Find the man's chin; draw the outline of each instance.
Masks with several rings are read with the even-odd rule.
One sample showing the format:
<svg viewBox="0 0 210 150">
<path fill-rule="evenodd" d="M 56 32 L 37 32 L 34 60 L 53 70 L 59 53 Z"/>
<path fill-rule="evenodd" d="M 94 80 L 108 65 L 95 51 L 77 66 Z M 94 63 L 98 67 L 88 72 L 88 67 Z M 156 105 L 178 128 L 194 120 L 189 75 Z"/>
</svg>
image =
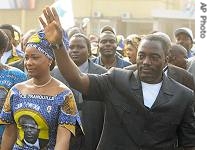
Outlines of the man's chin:
<svg viewBox="0 0 210 150">
<path fill-rule="evenodd" d="M 104 56 L 107 57 L 113 56 L 113 53 L 104 53 Z"/>
<path fill-rule="evenodd" d="M 154 79 L 152 77 L 148 76 L 142 76 L 140 77 L 141 81 L 142 81 L 146 83 L 153 83 Z"/>
</svg>

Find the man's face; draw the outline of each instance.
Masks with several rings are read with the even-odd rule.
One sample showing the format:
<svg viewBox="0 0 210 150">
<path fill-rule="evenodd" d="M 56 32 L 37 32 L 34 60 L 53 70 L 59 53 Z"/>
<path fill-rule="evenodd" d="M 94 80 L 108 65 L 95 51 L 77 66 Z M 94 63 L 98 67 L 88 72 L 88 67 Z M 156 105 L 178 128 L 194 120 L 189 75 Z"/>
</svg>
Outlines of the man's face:
<svg viewBox="0 0 210 150">
<path fill-rule="evenodd" d="M 132 44 L 127 44 L 125 47 L 125 51 L 127 56 L 129 59 L 129 60 L 132 64 L 136 64 L 136 60 L 137 52 L 136 46 L 135 48 Z"/>
<path fill-rule="evenodd" d="M 179 53 L 177 53 L 172 56 L 171 55 L 170 53 L 169 56 L 169 63 L 173 64 L 174 65 L 182 68 L 185 69 L 187 68 L 187 53 L 181 52 Z"/>
<path fill-rule="evenodd" d="M 99 50 L 102 56 L 106 57 L 113 56 L 115 55 L 117 46 L 116 37 L 113 33 L 109 32 L 104 32 L 100 35 L 99 46 Z"/>
<path fill-rule="evenodd" d="M 166 62 L 166 57 L 164 53 L 164 51 L 160 42 L 158 41 L 150 41 L 145 39 L 145 40 L 142 41 L 138 49 L 137 58 L 137 64 L 139 75 L 140 80 L 147 83 L 154 84 L 159 83 L 162 79 L 162 73 L 164 67 L 165 67 L 167 60 Z"/>
<path fill-rule="evenodd" d="M 187 34 L 183 33 L 180 33 L 176 35 L 176 43 L 179 44 L 180 44 L 184 47 L 186 47 L 184 48 L 188 51 L 192 48 L 193 44 L 191 39 Z"/>
<path fill-rule="evenodd" d="M 70 40 L 70 44 L 69 49 L 70 47 L 69 52 L 69 54 L 72 59 L 76 64 L 78 66 L 82 65 L 85 61 L 87 61 L 89 55 L 88 54 L 88 47 L 86 42 L 84 38 L 80 37 L 72 37 Z"/>
<path fill-rule="evenodd" d="M 36 140 L 37 141 L 39 133 L 39 130 L 37 125 L 34 120 L 28 118 L 24 120 L 21 125 L 24 131 L 24 138 L 28 143 L 35 144 Z"/>
</svg>

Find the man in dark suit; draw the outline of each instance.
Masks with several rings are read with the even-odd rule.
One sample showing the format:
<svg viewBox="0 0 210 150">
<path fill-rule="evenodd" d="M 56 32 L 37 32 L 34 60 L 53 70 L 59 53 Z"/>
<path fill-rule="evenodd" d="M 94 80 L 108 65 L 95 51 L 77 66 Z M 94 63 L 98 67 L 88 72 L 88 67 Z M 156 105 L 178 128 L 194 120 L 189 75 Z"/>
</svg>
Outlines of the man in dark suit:
<svg viewBox="0 0 210 150">
<path fill-rule="evenodd" d="M 58 16 L 54 8 L 52 12 L 52 10 L 48 7 L 44 9 L 46 22 L 45 23 L 41 17 L 40 21 L 44 27 L 47 36 L 46 37 L 49 41 L 57 45 L 53 50 L 56 56 L 58 67 L 65 78 L 72 86 L 80 91 L 92 100 L 103 100 L 106 105 L 105 110 L 105 115 L 103 131 L 97 149 L 102 150 L 114 150 L 118 149 L 125 150 L 172 150 L 181 147 L 185 150 L 194 150 L 195 137 L 194 114 L 193 107 L 194 95 L 193 91 L 169 78 L 163 73 L 163 69 L 167 64 L 167 54 L 171 44 L 167 39 L 159 35 L 149 35 L 144 37 L 138 49 L 137 62 L 137 69 L 135 72 L 117 68 L 110 69 L 107 74 L 97 75 L 81 73 L 79 69 L 67 54 L 66 50 L 61 37 L 63 36 L 62 29 L 60 25 Z"/>
<path fill-rule="evenodd" d="M 187 69 L 187 51 L 183 46 L 179 44 L 175 44 L 173 43 L 169 51 L 168 57 L 169 57 L 168 61 L 169 63 L 184 69 Z"/>
<path fill-rule="evenodd" d="M 83 127 L 85 133 L 85 137 L 73 137 L 73 141 L 71 141 L 70 145 L 70 149 L 73 150 L 92 150 L 96 149 L 98 142 L 99 142 L 103 126 L 104 114 L 104 106 L 103 102 L 86 100 L 87 99 L 83 99 L 82 94 L 78 91 L 72 88 L 71 87 L 70 83 L 66 81 L 59 71 L 58 67 L 55 67 L 50 74 L 71 88 L 74 94 L 77 105 L 80 115 Z M 84 35 L 79 33 L 75 33 L 70 39 L 70 44 L 69 55 L 75 63 L 80 69 L 81 72 L 86 73 L 101 74 L 106 72 L 107 70 L 103 67 L 94 63 L 88 59 L 91 55 L 91 51 L 90 42 L 88 38 Z"/>
<path fill-rule="evenodd" d="M 193 90 L 194 91 L 195 89 L 195 85 L 193 77 L 191 74 L 182 68 L 175 66 L 171 64 L 168 64 L 164 69 L 165 74 L 169 77 L 180 83 L 185 86 Z M 137 70 L 137 65 L 135 64 L 133 65 L 129 65 L 131 66 L 124 67 L 124 69 L 136 71 L 134 70 Z"/>
</svg>

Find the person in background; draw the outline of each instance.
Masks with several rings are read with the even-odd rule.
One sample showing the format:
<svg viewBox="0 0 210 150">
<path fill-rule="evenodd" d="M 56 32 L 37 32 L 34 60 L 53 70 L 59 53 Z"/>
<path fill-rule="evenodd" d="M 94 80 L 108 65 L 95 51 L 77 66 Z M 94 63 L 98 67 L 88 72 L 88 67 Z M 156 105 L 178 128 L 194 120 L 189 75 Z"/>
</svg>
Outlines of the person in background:
<svg viewBox="0 0 210 150">
<path fill-rule="evenodd" d="M 25 51 L 25 58 L 24 63 L 30 79 L 19 83 L 12 87 L 8 93 L 2 110 L 0 116 L 0 124 L 5 124 L 6 126 L 3 135 L 1 149 L 10 149 L 27 150 L 31 149 L 35 150 L 39 150 L 42 148 L 35 148 L 34 145 L 30 145 L 23 142 L 24 137 L 24 133 L 21 122 L 18 120 L 24 115 L 28 115 L 36 121 L 37 125 L 39 130 L 40 129 L 38 138 L 48 141 L 42 146 L 49 150 L 68 150 L 70 138 L 79 134 L 83 134 L 83 131 L 79 115 L 72 91 L 66 86 L 62 83 L 50 75 L 50 70 L 53 70 L 55 58 L 52 52 L 53 45 L 46 40 L 44 31 L 42 29 L 35 34 L 30 37 L 27 43 Z"/>
<path fill-rule="evenodd" d="M 187 67 L 187 51 L 182 45 L 178 44 L 172 44 L 171 48 L 169 50 L 169 63 L 181 68 L 185 69 L 186 71 Z"/>
<path fill-rule="evenodd" d="M 98 57 L 99 56 L 98 45 L 99 37 L 98 36 L 94 34 L 90 34 L 88 38 L 89 38 L 91 45 L 91 50 L 92 54 L 94 57 Z"/>
<path fill-rule="evenodd" d="M 28 40 L 32 35 L 36 33 L 36 30 L 35 29 L 31 29 L 29 30 L 24 34 L 23 35 L 20 41 L 22 51 L 26 52 L 25 51 L 26 45 Z"/>
<path fill-rule="evenodd" d="M 16 46 L 16 49 L 23 50 L 21 49 L 20 48 L 19 46 L 22 34 L 19 26 L 13 25 L 12 26 L 14 30 L 14 39 L 13 44 L 15 48 Z"/>
<path fill-rule="evenodd" d="M 101 30 L 99 38 L 99 48 L 100 56 L 97 57 L 92 59 L 93 62 L 102 66 L 106 68 L 106 69 L 110 69 L 112 67 L 122 68 L 127 66 L 131 64 L 130 62 L 126 61 L 119 57 L 116 53 L 117 43 L 116 34 L 114 30 L 111 26 L 104 26 Z"/>
<path fill-rule="evenodd" d="M 116 53 L 119 53 L 122 59 L 124 56 L 124 50 L 123 52 L 124 48 L 124 41 L 125 39 L 123 35 L 116 35 L 117 43 Z"/>
<path fill-rule="evenodd" d="M 177 44 L 181 44 L 187 51 L 187 57 L 189 58 L 195 55 L 194 42 L 192 30 L 188 28 L 184 27 L 180 28 L 179 28 L 175 30 L 174 34 L 176 41 Z"/>
<path fill-rule="evenodd" d="M 132 34 L 130 35 L 126 38 L 124 42 L 125 42 L 124 50 L 126 54 L 126 55 L 129 59 L 129 60 L 132 64 L 136 64 L 136 60 L 138 48 L 139 44 L 140 44 L 141 38 L 139 35 L 135 34 Z"/>
<path fill-rule="evenodd" d="M 30 30 L 24 34 L 21 39 L 21 43 L 19 44 L 21 44 L 21 48 L 24 53 L 25 51 L 27 42 L 30 37 L 31 36 L 37 32 L 34 30 Z M 28 72 L 25 70 L 24 63 L 24 58 L 21 58 L 20 60 L 10 63 L 9 65 L 17 68 L 21 70 L 26 73 Z"/>
<path fill-rule="evenodd" d="M 14 27 L 13 29 L 12 25 L 6 24 L 2 24 L 1 26 L 0 24 L 0 29 L 3 29 L 4 31 L 7 35 L 9 39 L 9 43 L 8 47 L 3 54 L 1 58 L 1 63 L 8 64 L 12 62 L 18 61 L 19 60 L 24 57 L 24 52 L 21 50 L 16 49 L 16 47 L 14 45 L 14 37 L 15 39 L 14 31 Z"/>
<path fill-rule="evenodd" d="M 76 26 L 69 28 L 67 32 L 68 38 L 70 39 L 74 34 L 79 33 L 83 33 L 82 29 Z"/>
<path fill-rule="evenodd" d="M 85 134 L 84 137 L 80 137 L 72 138 L 71 144 L 70 146 L 70 150 L 95 150 L 100 139 L 103 127 L 104 111 L 104 104 L 103 102 L 86 100 L 86 98 L 82 96 L 82 93 L 72 88 L 71 88 L 74 94 L 80 115 Z M 89 40 L 85 35 L 80 33 L 75 33 L 71 38 L 69 42 L 69 47 L 68 54 L 79 68 L 81 72 L 85 73 L 89 73 L 100 74 L 105 73 L 107 70 L 103 67 L 99 65 L 93 63 L 89 58 L 91 54 L 91 45 Z M 69 87 L 71 87 L 71 83 L 66 81 L 62 75 L 61 74 L 57 66 L 52 70 L 51 74 L 56 78 L 67 85 Z"/>
<path fill-rule="evenodd" d="M 192 74 L 192 75 L 195 81 L 195 56 L 192 57 L 187 60 L 188 61 L 187 64 L 187 71 Z"/>
<path fill-rule="evenodd" d="M 16 84 L 20 82 L 25 81 L 27 78 L 26 74 L 20 70 L 2 63 L 0 61 L 0 110 L 2 110 L 3 105 L 5 101 L 6 97 L 7 94 L 10 89 L 11 88 Z M 0 58 L 1 58 L 5 50 L 7 50 L 7 48 L 9 44 L 9 39 L 5 32 L 1 29 L 0 30 Z M 0 127 L 0 140 L 1 142 L 3 131 L 4 131 L 4 127 L 2 124 Z"/>
<path fill-rule="evenodd" d="M 105 112 L 104 125 L 101 137 L 97 149 L 105 149 L 113 150 L 120 149 L 125 150 L 129 149 L 136 150 L 142 149 L 155 150 L 174 150 L 178 148 L 182 148 L 185 150 L 195 150 L 195 124 L 193 107 L 194 97 L 193 91 L 186 87 L 167 77 L 163 72 L 164 67 L 167 66 L 167 56 L 171 43 L 163 37 L 159 35 L 148 35 L 142 40 L 138 49 L 137 58 L 137 68 L 136 72 L 114 67 L 105 74 L 99 75 L 82 73 L 73 61 L 67 54 L 66 48 L 62 42 L 63 31 L 55 8 L 47 7 L 43 10 L 47 12 L 44 18 L 39 18 L 46 34 L 46 38 L 48 41 L 57 45 L 53 50 L 56 57 L 57 64 L 61 72 L 70 85 L 81 92 L 89 98 L 94 99 L 102 100 L 106 103 Z"/>
</svg>

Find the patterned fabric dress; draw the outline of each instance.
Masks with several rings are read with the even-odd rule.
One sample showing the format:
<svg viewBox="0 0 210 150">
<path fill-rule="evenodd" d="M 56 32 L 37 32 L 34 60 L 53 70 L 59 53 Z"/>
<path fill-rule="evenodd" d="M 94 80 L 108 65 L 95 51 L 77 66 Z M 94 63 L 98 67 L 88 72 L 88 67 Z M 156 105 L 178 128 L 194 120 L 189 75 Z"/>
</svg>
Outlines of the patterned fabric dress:
<svg viewBox="0 0 210 150">
<path fill-rule="evenodd" d="M 20 70 L 16 68 L 7 66 L 0 65 L 0 110 L 2 110 L 3 105 L 5 101 L 6 96 L 10 88 L 15 85 L 15 84 L 26 80 L 27 78 L 26 74 Z M 2 126 L 0 126 L 0 142 L 1 140 L 1 139 L 3 132 L 4 127 Z"/>
<path fill-rule="evenodd" d="M 67 129 L 74 135 L 76 134 L 76 125 L 80 131 L 83 131 L 79 115 L 77 109 L 73 94 L 72 94 L 71 90 L 65 90 L 55 96 L 51 96 L 34 94 L 22 94 L 17 88 L 13 87 L 9 92 L 5 102 L 4 106 L 0 115 L 0 124 L 12 124 L 16 123 L 18 130 L 18 135 L 16 143 L 13 148 L 13 150 L 35 150 L 44 149 L 53 150 L 55 146 L 56 142 L 57 129 L 58 125 L 60 125 Z"/>
</svg>

